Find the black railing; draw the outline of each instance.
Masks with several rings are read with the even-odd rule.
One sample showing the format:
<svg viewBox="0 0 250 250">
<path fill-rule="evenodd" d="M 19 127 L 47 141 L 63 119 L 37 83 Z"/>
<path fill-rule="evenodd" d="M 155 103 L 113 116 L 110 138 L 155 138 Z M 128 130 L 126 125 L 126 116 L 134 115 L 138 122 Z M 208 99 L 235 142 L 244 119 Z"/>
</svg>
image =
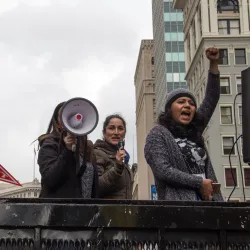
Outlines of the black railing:
<svg viewBox="0 0 250 250">
<path fill-rule="evenodd" d="M 250 203 L 221 203 L 199 202 L 176 202 L 154 201 L 121 201 L 87 200 L 54 200 L 32 199 L 0 199 L 0 249 L 89 249 L 146 249 L 150 250 L 159 249 L 198 249 L 210 250 L 225 249 L 250 249 Z"/>
</svg>

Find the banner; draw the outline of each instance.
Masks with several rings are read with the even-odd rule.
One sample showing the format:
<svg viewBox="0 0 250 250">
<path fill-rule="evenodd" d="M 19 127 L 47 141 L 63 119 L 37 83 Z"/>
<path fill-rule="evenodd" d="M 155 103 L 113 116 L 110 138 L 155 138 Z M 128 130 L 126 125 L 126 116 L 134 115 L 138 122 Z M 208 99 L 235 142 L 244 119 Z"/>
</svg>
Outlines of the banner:
<svg viewBox="0 0 250 250">
<path fill-rule="evenodd" d="M 14 185 L 21 186 L 23 186 L 6 170 L 0 163 L 0 181 L 6 182 Z"/>
</svg>

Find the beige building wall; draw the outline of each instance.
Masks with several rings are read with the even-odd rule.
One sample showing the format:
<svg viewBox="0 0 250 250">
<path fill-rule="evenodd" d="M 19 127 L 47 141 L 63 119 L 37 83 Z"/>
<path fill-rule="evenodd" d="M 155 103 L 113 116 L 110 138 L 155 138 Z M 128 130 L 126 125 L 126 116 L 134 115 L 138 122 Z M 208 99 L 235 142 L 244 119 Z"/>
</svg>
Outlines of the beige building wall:
<svg viewBox="0 0 250 250">
<path fill-rule="evenodd" d="M 154 181 L 153 176 L 151 170 L 147 164 L 144 155 L 144 150 L 145 140 L 148 133 L 155 123 L 155 95 L 154 72 L 154 55 L 153 40 L 142 40 L 140 48 L 136 70 L 134 80 L 136 96 L 136 121 L 137 143 L 137 151 L 138 167 L 137 172 L 134 179 L 133 198 L 134 199 L 146 200 L 150 199 L 150 188 Z"/>
</svg>

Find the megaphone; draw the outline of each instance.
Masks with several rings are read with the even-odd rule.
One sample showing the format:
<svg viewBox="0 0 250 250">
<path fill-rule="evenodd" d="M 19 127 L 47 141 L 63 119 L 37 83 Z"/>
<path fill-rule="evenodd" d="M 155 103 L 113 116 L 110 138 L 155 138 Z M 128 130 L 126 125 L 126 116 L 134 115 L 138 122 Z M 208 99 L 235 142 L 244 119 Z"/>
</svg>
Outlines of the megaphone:
<svg viewBox="0 0 250 250">
<path fill-rule="evenodd" d="M 61 122 L 64 129 L 71 134 L 75 135 L 76 137 L 80 137 L 88 134 L 92 132 L 96 127 L 98 123 L 99 119 L 99 115 L 97 109 L 94 104 L 90 101 L 84 98 L 72 98 L 65 103 L 62 108 L 61 115 Z"/>
</svg>

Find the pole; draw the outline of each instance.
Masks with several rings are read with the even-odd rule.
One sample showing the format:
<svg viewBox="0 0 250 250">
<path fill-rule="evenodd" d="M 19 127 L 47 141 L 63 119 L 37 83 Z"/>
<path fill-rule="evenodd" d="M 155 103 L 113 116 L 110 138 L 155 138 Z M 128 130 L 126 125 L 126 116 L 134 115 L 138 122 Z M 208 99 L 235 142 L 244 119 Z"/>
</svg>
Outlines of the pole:
<svg viewBox="0 0 250 250">
<path fill-rule="evenodd" d="M 33 180 L 35 180 L 35 172 L 36 160 L 36 156 L 35 143 L 34 146 L 34 156 L 33 169 Z"/>
</svg>

